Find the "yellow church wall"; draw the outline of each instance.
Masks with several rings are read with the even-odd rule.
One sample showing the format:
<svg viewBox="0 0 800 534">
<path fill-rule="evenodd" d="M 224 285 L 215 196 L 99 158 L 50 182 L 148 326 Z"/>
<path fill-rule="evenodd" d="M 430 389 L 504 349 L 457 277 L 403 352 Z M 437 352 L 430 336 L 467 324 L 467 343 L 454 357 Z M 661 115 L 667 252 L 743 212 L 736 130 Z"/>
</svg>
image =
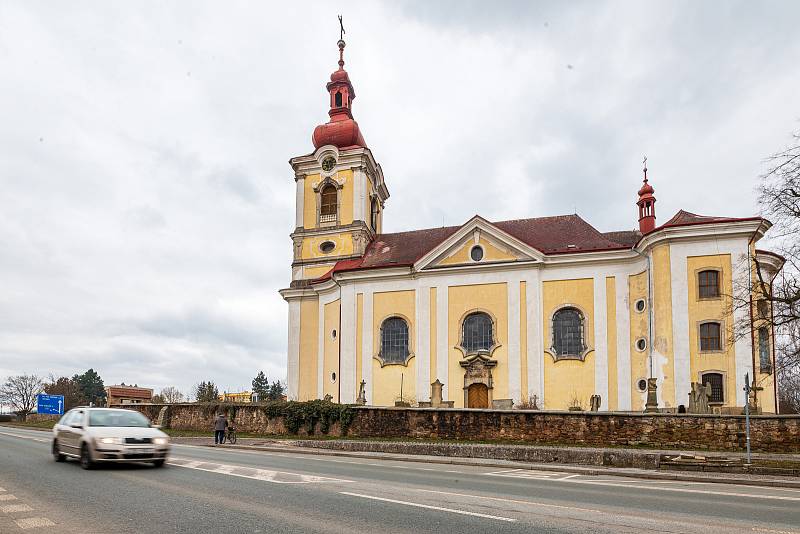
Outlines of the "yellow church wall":
<svg viewBox="0 0 800 534">
<path fill-rule="evenodd" d="M 454 407 L 464 407 L 464 370 L 459 363 L 464 357 L 462 351 L 455 347 L 460 344 L 461 324 L 465 316 L 471 311 L 484 311 L 494 318 L 495 342 L 499 344 L 490 357 L 498 362 L 492 371 L 493 381 L 492 399 L 500 399 L 509 398 L 508 383 L 508 358 L 507 354 L 508 306 L 507 284 L 503 283 L 458 286 L 448 287 L 448 345 L 449 349 L 448 362 L 448 373 L 450 384 L 448 384 L 448 400 L 454 400 Z"/>
<path fill-rule="evenodd" d="M 377 358 L 381 346 L 380 329 L 382 322 L 389 317 L 396 316 L 404 317 L 409 326 L 409 349 L 412 354 L 416 355 L 416 326 L 414 322 L 415 314 L 415 290 L 403 291 L 373 293 L 373 350 L 372 361 L 373 387 L 372 391 L 374 405 L 391 406 L 399 399 L 402 382 L 403 397 L 407 400 L 416 400 L 415 386 L 416 380 L 416 357 L 412 357 L 406 365 L 386 365 L 381 368 L 381 363 Z"/>
<path fill-rule="evenodd" d="M 317 298 L 302 298 L 300 305 L 300 329 L 299 364 L 298 401 L 317 399 L 318 395 L 317 389 L 318 385 L 318 337 L 319 303 Z"/>
<path fill-rule="evenodd" d="M 301 258 L 305 260 L 308 259 L 319 259 L 332 256 L 352 255 L 354 250 L 352 236 L 349 232 L 331 235 L 318 235 L 307 236 L 303 238 L 301 253 Z M 326 254 L 321 251 L 319 247 L 322 242 L 331 241 L 335 243 L 336 247 L 330 252 Z"/>
<path fill-rule="evenodd" d="M 658 386 L 660 390 L 662 404 L 667 408 L 676 406 L 684 402 L 676 402 L 675 382 L 673 377 L 674 363 L 671 280 L 670 248 L 667 243 L 654 248 L 652 253 L 653 303 L 653 317 L 654 325 L 653 342 L 655 351 L 665 359 L 654 360 L 654 365 L 661 365 L 661 373 L 663 380 Z"/>
<path fill-rule="evenodd" d="M 430 321 L 430 349 L 430 372 L 431 382 L 435 381 L 437 374 L 436 370 L 437 368 L 437 315 L 437 300 L 436 302 L 437 291 L 436 287 L 430 287 L 430 309 L 429 313 Z"/>
<path fill-rule="evenodd" d="M 320 266 L 305 266 L 303 270 L 303 279 L 315 279 L 320 277 L 330 271 L 334 264 L 327 264 Z"/>
<path fill-rule="evenodd" d="M 332 395 L 334 403 L 339 401 L 339 348 L 340 326 L 340 302 L 338 299 L 330 303 L 324 305 L 324 320 L 323 341 L 324 345 L 323 376 L 323 395 Z M 336 374 L 335 381 L 332 377 L 332 372 Z M 332 335 L 335 329 L 336 335 Z"/>
<path fill-rule="evenodd" d="M 360 391 L 360 385 L 363 378 L 363 370 L 362 366 L 363 358 L 362 350 L 363 346 L 362 342 L 363 338 L 363 293 L 358 293 L 356 297 L 356 379 L 357 391 Z"/>
<path fill-rule="evenodd" d="M 687 274 L 689 295 L 688 308 L 690 367 L 690 379 L 694 382 L 700 382 L 700 373 L 706 371 L 722 371 L 725 375 L 725 387 L 723 394 L 725 406 L 735 406 L 736 388 L 735 353 L 732 341 L 733 324 L 730 316 L 727 312 L 730 308 L 730 295 L 732 295 L 732 265 L 730 253 L 718 255 L 696 256 L 687 258 Z M 721 321 L 722 342 L 720 351 L 708 352 L 700 352 L 699 343 L 699 323 L 709 320 Z M 721 270 L 720 298 L 699 298 L 698 273 L 707 269 Z"/>
<path fill-rule="evenodd" d="M 482 261 L 512 261 L 517 258 L 508 251 L 496 246 L 481 236 L 477 244 L 483 248 L 484 254 Z M 470 256 L 471 249 L 476 245 L 472 236 L 452 255 L 438 262 L 438 265 L 452 265 L 468 263 L 474 263 Z"/>
<path fill-rule="evenodd" d="M 613 411 L 618 409 L 618 387 L 617 364 L 617 337 L 616 314 L 616 277 L 606 277 L 606 292 L 607 342 L 608 366 L 608 396 L 607 405 L 609 410 Z"/>
<path fill-rule="evenodd" d="M 338 171 L 332 176 L 337 182 L 342 183 L 342 188 L 339 193 L 339 207 L 340 211 L 339 218 L 339 223 L 343 225 L 350 224 L 353 220 L 353 171 L 349 169 Z M 314 191 L 314 186 L 319 184 L 322 179 L 321 174 L 312 174 L 306 176 L 305 180 L 303 209 L 304 217 L 304 228 L 309 229 L 317 228 L 317 198 L 319 193 Z"/>
<path fill-rule="evenodd" d="M 577 360 L 561 360 L 556 363 L 548 352 L 543 353 L 544 363 L 544 409 L 567 410 L 572 403 L 573 398 L 577 398 L 584 409 L 588 409 L 590 396 L 595 394 L 595 382 L 594 319 L 593 315 L 594 303 L 593 279 L 569 280 L 547 281 L 543 283 L 542 298 L 544 345 L 549 349 L 552 345 L 552 336 L 551 319 L 556 310 L 565 305 L 575 306 L 584 314 L 585 340 L 590 350 L 583 361 Z"/>
<path fill-rule="evenodd" d="M 630 337 L 628 341 L 630 345 L 631 393 L 631 409 L 635 411 L 644 410 L 646 393 L 639 390 L 637 386 L 638 382 L 649 377 L 648 360 L 648 349 L 641 351 L 636 348 L 636 341 L 641 338 L 648 339 L 649 311 L 647 307 L 641 312 L 636 311 L 635 306 L 636 301 L 640 299 L 647 300 L 648 272 L 628 276 L 629 292 Z"/>
<path fill-rule="evenodd" d="M 527 344 L 527 312 L 526 293 L 527 289 L 525 280 L 520 282 L 520 333 L 519 337 L 520 341 L 520 357 L 521 367 L 520 389 L 521 399 L 515 399 L 515 402 L 528 401 L 528 367 Z"/>
</svg>

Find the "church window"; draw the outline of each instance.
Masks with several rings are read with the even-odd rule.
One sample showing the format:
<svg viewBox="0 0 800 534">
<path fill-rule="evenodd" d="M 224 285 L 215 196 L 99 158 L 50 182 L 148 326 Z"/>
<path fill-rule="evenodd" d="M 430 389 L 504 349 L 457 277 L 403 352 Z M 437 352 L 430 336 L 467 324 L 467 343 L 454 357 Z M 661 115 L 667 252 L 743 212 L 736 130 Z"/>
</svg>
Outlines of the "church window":
<svg viewBox="0 0 800 534">
<path fill-rule="evenodd" d="M 721 325 L 717 322 L 707 322 L 700 324 L 699 328 L 700 334 L 700 351 L 717 351 L 721 350 Z"/>
<path fill-rule="evenodd" d="M 644 311 L 646 308 L 646 303 L 645 299 L 638 299 L 635 303 L 635 310 L 640 313 Z"/>
<path fill-rule="evenodd" d="M 769 305 L 766 299 L 759 299 L 757 302 L 757 310 L 759 318 L 763 319 L 767 319 L 769 315 Z"/>
<path fill-rule="evenodd" d="M 645 392 L 647 388 L 647 382 L 646 380 L 642 378 L 643 379 L 639 379 L 637 383 L 637 387 L 638 391 L 643 392 Z"/>
<path fill-rule="evenodd" d="M 469 315 L 464 319 L 462 329 L 462 347 L 467 354 L 482 351 L 491 351 L 494 345 L 493 321 L 487 313 L 481 312 L 476 312 Z"/>
<path fill-rule="evenodd" d="M 645 338 L 639 338 L 636 342 L 636 349 L 641 352 L 645 351 L 647 347 L 647 342 Z"/>
<path fill-rule="evenodd" d="M 323 187 L 321 191 L 320 222 L 332 222 L 336 221 L 337 215 L 337 190 L 332 184 L 328 184 Z"/>
<path fill-rule="evenodd" d="M 319 245 L 321 252 L 326 253 L 326 254 L 332 252 L 335 248 L 335 243 L 331 241 L 326 241 Z"/>
<path fill-rule="evenodd" d="M 377 199 L 373 198 L 371 202 L 371 227 L 377 234 L 378 228 L 379 203 Z"/>
<path fill-rule="evenodd" d="M 335 95 L 335 106 L 338 107 L 342 107 L 342 94 L 341 92 L 337 92 Z"/>
<path fill-rule="evenodd" d="M 484 255 L 484 252 L 482 247 L 475 245 L 477 246 L 473 246 L 470 252 L 470 256 L 473 261 L 478 262 L 482 260 Z"/>
<path fill-rule="evenodd" d="M 772 370 L 769 340 L 769 332 L 767 327 L 760 327 L 758 330 L 758 340 L 759 354 L 760 372 L 771 374 Z"/>
<path fill-rule="evenodd" d="M 711 395 L 709 401 L 711 403 L 724 403 L 723 386 L 723 376 L 721 373 L 713 372 L 703 373 L 701 380 L 704 385 L 710 385 L 711 389 Z"/>
<path fill-rule="evenodd" d="M 720 296 L 719 277 L 719 271 L 715 270 L 705 270 L 698 273 L 699 291 L 699 298 L 716 298 Z"/>
<path fill-rule="evenodd" d="M 563 357 L 581 358 L 586 348 L 584 340 L 584 326 L 583 315 L 577 308 L 571 307 L 565 307 L 558 310 L 553 316 L 552 326 L 553 332 L 553 348 L 556 358 Z"/>
<path fill-rule="evenodd" d="M 409 330 L 407 322 L 402 317 L 390 317 L 383 321 L 380 332 L 381 340 L 380 358 L 383 360 L 384 364 L 405 364 L 409 354 Z"/>
</svg>

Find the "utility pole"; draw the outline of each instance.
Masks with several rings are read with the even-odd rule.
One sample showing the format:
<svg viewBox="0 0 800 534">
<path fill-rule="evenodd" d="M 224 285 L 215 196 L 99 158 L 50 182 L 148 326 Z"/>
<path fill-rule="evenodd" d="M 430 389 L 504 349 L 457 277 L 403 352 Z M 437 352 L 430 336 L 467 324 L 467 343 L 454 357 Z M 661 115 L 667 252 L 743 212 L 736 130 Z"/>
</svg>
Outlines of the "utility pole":
<svg viewBox="0 0 800 534">
<path fill-rule="evenodd" d="M 751 453 L 750 430 L 749 400 L 751 388 L 750 386 L 749 373 L 745 373 L 745 382 L 744 391 L 746 395 L 745 399 L 746 435 L 747 465 L 751 465 Z"/>
</svg>

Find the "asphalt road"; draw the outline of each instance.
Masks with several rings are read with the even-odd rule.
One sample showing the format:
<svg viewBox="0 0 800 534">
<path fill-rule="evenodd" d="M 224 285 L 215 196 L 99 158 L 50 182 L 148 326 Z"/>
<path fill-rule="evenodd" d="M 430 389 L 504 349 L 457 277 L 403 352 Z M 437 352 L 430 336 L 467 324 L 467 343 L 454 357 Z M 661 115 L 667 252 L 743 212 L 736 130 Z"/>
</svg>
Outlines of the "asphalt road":
<svg viewBox="0 0 800 534">
<path fill-rule="evenodd" d="M 50 433 L 0 426 L 0 533 L 160 533 L 389 532 L 393 533 L 506 532 L 580 533 L 669 532 L 703 533 L 756 532 L 779 534 L 800 534 L 800 490 L 578 475 L 574 474 L 317 456 L 174 445 L 169 465 L 162 470 L 140 465 L 109 465 L 84 472 L 76 462 L 55 463 L 49 453 Z"/>
</svg>

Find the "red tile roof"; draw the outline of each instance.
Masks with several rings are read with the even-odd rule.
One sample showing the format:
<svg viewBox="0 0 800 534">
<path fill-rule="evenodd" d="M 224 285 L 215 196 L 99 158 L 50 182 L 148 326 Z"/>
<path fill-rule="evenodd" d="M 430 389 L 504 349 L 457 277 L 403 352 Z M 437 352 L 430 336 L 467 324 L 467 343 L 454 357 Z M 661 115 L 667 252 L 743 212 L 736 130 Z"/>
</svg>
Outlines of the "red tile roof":
<svg viewBox="0 0 800 534">
<path fill-rule="evenodd" d="M 575 214 L 557 216 L 512 220 L 489 223 L 546 255 L 631 249 L 642 238 L 641 231 L 631 230 L 602 233 Z M 461 227 L 451 226 L 377 235 L 367 248 L 363 257 L 339 261 L 330 271 L 311 283 L 325 281 L 337 272 L 394 267 L 408 267 L 458 231 Z M 734 218 L 703 216 L 682 210 L 654 231 L 662 228 L 725 222 L 756 220 L 760 217 Z"/>
</svg>

